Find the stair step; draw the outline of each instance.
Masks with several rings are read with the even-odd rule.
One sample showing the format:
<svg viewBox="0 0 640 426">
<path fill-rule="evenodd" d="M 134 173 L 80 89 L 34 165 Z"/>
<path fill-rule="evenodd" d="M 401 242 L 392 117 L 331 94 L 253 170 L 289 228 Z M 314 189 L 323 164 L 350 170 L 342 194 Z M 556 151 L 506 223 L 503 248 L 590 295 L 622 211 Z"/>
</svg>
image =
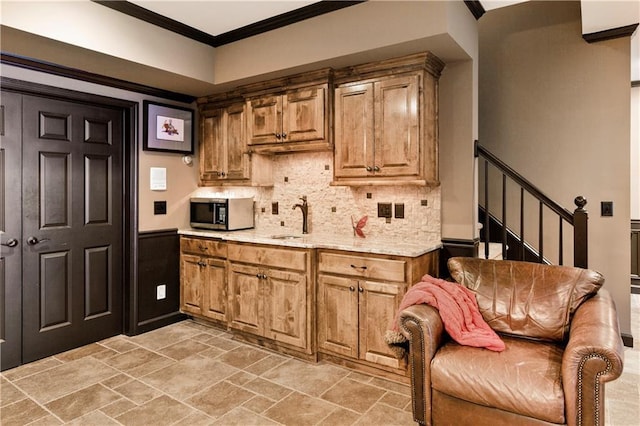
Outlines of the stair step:
<svg viewBox="0 0 640 426">
<path fill-rule="evenodd" d="M 489 243 L 489 259 L 499 260 L 503 260 L 502 253 L 502 243 Z M 485 243 L 479 242 L 478 257 L 483 258 L 485 257 Z"/>
</svg>

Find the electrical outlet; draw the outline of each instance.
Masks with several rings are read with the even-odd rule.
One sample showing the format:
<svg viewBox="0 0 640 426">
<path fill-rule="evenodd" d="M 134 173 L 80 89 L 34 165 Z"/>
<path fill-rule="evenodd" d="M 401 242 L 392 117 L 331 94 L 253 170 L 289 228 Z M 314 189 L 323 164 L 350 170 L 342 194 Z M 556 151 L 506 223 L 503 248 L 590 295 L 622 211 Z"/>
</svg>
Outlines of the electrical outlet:
<svg viewBox="0 0 640 426">
<path fill-rule="evenodd" d="M 397 219 L 402 219 L 405 217 L 404 214 L 404 203 L 396 203 L 394 206 L 394 217 Z"/>
<path fill-rule="evenodd" d="M 607 217 L 613 216 L 613 202 L 611 201 L 602 201 L 601 204 L 601 216 L 609 216 Z"/>
<path fill-rule="evenodd" d="M 166 298 L 166 284 L 161 284 L 156 287 L 156 298 L 157 300 L 161 300 Z"/>
<path fill-rule="evenodd" d="M 392 216 L 392 204 L 390 203 L 378 203 L 378 217 L 391 218 Z"/>
<path fill-rule="evenodd" d="M 165 201 L 154 201 L 154 215 L 165 215 L 167 212 L 167 202 Z"/>
</svg>

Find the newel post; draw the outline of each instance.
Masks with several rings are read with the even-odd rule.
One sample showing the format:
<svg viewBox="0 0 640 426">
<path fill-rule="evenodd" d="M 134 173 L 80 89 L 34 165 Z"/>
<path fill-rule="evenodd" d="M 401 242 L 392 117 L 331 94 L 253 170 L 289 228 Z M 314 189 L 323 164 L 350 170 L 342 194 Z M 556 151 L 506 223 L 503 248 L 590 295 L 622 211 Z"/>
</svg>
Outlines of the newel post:
<svg viewBox="0 0 640 426">
<path fill-rule="evenodd" d="M 583 208 L 587 204 L 587 200 L 581 196 L 575 198 L 574 202 L 577 207 L 574 212 L 573 216 L 574 234 L 574 266 L 584 268 L 588 268 L 588 247 L 587 230 L 588 212 Z"/>
</svg>

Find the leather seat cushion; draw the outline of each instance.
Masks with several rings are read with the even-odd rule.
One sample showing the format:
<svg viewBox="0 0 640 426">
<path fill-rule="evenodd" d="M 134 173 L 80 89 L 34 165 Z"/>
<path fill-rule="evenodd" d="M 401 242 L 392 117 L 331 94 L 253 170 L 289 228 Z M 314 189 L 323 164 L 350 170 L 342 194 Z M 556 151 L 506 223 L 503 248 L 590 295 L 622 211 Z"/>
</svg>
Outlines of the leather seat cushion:
<svg viewBox="0 0 640 426">
<path fill-rule="evenodd" d="M 452 277 L 458 282 L 475 292 L 479 309 L 485 321 L 497 332 L 556 342 L 565 342 L 567 338 L 571 319 L 575 311 L 583 301 L 596 294 L 604 282 L 603 276 L 595 271 L 567 266 L 545 265 L 528 262 L 455 257 L 448 260 L 448 266 Z"/>
<path fill-rule="evenodd" d="M 431 365 L 432 387 L 441 392 L 459 399 L 554 423 L 565 423 L 564 397 L 561 378 L 561 367 L 563 348 L 553 343 L 538 342 L 512 337 L 502 336 L 506 346 L 504 352 L 495 352 L 485 349 L 462 346 L 452 341 L 445 344 L 436 354 Z"/>
</svg>

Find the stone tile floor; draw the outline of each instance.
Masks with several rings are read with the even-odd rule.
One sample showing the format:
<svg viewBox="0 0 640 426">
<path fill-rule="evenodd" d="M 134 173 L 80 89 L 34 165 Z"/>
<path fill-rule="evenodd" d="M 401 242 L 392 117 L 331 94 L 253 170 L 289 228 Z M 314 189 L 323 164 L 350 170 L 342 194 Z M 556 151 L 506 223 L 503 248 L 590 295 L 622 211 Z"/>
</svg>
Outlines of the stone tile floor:
<svg viewBox="0 0 640 426">
<path fill-rule="evenodd" d="M 118 336 L 3 372 L 0 376 L 0 425 L 18 425 L 205 425 L 412 425 L 411 402 L 408 386 L 356 372 L 328 363 L 312 364 L 235 341 L 225 332 L 189 320 L 138 336 Z M 625 370 L 621 378 L 606 387 L 606 424 L 616 426 L 640 425 L 640 295 L 632 295 L 632 328 L 636 348 L 625 348 Z"/>
</svg>

